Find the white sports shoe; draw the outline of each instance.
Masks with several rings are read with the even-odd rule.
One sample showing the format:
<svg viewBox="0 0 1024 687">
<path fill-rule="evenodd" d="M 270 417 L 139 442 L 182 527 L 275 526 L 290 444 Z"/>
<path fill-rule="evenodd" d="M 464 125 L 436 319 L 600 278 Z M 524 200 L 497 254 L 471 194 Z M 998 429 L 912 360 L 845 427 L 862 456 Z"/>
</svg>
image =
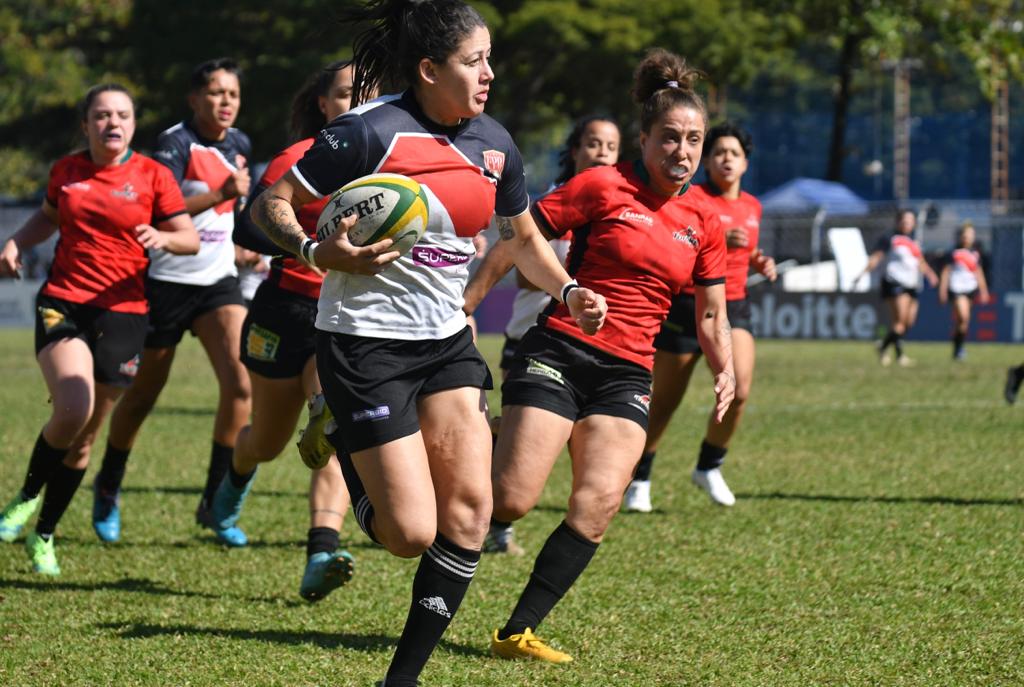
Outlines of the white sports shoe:
<svg viewBox="0 0 1024 687">
<path fill-rule="evenodd" d="M 736 499 L 726 483 L 719 469 L 715 468 L 710 470 L 703 470 L 695 469 L 691 476 L 692 483 L 707 492 L 713 502 L 723 506 L 731 506 L 735 504 Z"/>
<path fill-rule="evenodd" d="M 651 484 L 650 480 L 634 480 L 629 484 L 624 497 L 624 509 L 629 512 L 635 512 L 648 513 L 652 511 L 652 506 L 650 494 Z"/>
</svg>

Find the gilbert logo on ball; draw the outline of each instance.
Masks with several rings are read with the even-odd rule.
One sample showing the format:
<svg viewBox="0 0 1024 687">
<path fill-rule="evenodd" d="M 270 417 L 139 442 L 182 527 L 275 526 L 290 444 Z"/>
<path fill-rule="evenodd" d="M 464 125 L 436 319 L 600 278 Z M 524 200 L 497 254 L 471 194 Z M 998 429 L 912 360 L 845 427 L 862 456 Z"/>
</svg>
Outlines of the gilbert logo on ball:
<svg viewBox="0 0 1024 687">
<path fill-rule="evenodd" d="M 404 175 L 385 173 L 378 173 L 365 176 L 350 182 L 332 194 L 318 220 L 317 240 L 322 241 L 336 231 L 343 218 L 352 215 L 357 215 L 357 222 L 348 232 L 348 238 L 353 245 L 360 246 L 374 243 L 390 237 L 394 242 L 392 248 L 404 254 L 419 240 L 427 226 L 429 211 L 426 193 L 417 181 Z"/>
</svg>

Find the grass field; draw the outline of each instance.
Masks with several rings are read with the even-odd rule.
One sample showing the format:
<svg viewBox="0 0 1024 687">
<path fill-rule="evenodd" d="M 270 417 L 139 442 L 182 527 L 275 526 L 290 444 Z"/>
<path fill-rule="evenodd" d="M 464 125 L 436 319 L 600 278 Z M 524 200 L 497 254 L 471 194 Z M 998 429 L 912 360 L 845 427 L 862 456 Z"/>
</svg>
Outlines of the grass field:
<svg viewBox="0 0 1024 687">
<path fill-rule="evenodd" d="M 1024 348 L 971 346 L 969 363 L 952 365 L 946 345 L 910 344 L 917 369 L 881 369 L 867 344 L 770 342 L 759 343 L 759 372 L 748 416 L 724 470 L 739 500 L 733 509 L 716 508 L 687 482 L 711 396 L 706 374 L 684 403 L 655 466 L 655 514 L 618 516 L 590 568 L 541 628 L 541 635 L 577 659 L 567 666 L 512 663 L 489 658 L 487 637 L 511 609 L 545 538 L 561 518 L 568 491 L 568 461 L 560 461 L 538 508 L 516 526 L 527 557 L 484 559 L 465 603 L 422 677 L 426 686 L 926 685 L 1024 685 L 1024 407 L 1006 407 L 1000 392 L 1007 366 L 1024 358 Z M 261 471 L 242 522 L 253 543 L 244 550 L 225 550 L 191 522 L 208 454 L 216 387 L 197 344 L 184 344 L 167 390 L 145 428 L 129 466 L 124 497 L 124 537 L 120 545 L 101 545 L 89 527 L 90 491 L 82 488 L 60 526 L 57 549 L 64 575 L 51 581 L 32 574 L 21 544 L 0 547 L 0 685 L 370 685 L 383 675 L 406 614 L 415 561 L 401 561 L 371 546 L 348 517 L 342 537 L 358 560 L 354 581 L 318 605 L 306 605 L 296 594 L 304 559 L 308 473 L 292 451 Z M 0 499 L 6 501 L 21 484 L 31 444 L 48 414 L 45 389 L 31 353 L 31 333 L 0 331 Z M 480 346 L 495 361 L 500 341 L 491 336 Z"/>
</svg>

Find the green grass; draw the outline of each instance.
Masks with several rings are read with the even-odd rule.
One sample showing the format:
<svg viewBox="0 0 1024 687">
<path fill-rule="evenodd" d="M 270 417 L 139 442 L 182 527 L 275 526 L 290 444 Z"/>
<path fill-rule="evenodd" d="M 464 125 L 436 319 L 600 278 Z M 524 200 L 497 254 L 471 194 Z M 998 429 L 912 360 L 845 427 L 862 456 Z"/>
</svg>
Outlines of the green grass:
<svg viewBox="0 0 1024 687">
<path fill-rule="evenodd" d="M 676 418 L 655 466 L 655 514 L 618 516 L 589 569 L 540 629 L 542 635 L 577 659 L 567 666 L 509 663 L 487 657 L 487 635 L 510 612 L 542 542 L 561 519 L 568 492 L 568 461 L 559 463 L 538 508 L 516 527 L 529 556 L 512 559 L 485 558 L 465 603 L 422 676 L 426 686 L 612 685 L 1024 685 L 1024 407 L 1006 407 L 1000 396 L 1006 367 L 1022 359 L 1022 348 L 975 345 L 966 364 L 950 364 L 947 346 L 910 344 L 917 369 L 880 369 L 868 344 L 761 342 L 754 398 L 724 470 L 739 499 L 733 509 L 715 508 L 687 482 L 712 396 L 703 370 Z M 318 605 L 307 605 L 296 595 L 304 558 L 308 473 L 293 451 L 261 471 L 243 520 L 253 544 L 245 550 L 225 550 L 191 523 L 205 471 L 216 389 L 200 349 L 190 340 L 181 350 L 170 382 L 131 459 L 124 497 L 124 543 L 104 547 L 90 531 L 90 491 L 83 487 L 60 526 L 57 549 L 64 575 L 54 582 L 32 575 L 20 544 L 0 547 L 0 685 L 370 685 L 384 674 L 407 609 L 415 561 L 401 561 L 371 546 L 348 517 L 343 534 L 358 561 L 354 582 Z M 6 500 L 21 484 L 30 447 L 49 410 L 27 332 L 0 332 L 0 498 Z M 501 342 L 486 337 L 481 346 L 494 362 Z"/>
</svg>

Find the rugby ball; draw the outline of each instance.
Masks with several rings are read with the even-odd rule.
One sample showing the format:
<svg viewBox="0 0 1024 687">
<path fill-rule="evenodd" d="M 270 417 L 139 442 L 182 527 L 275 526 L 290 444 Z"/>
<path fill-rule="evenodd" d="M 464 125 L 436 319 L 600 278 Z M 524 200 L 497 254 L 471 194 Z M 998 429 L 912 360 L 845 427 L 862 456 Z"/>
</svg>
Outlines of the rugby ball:
<svg viewBox="0 0 1024 687">
<path fill-rule="evenodd" d="M 416 180 L 399 174 L 379 173 L 365 176 L 350 182 L 333 193 L 320 215 L 317 224 L 317 240 L 322 241 L 336 231 L 343 218 L 357 214 L 357 222 L 348 232 L 349 241 L 356 246 L 368 245 L 389 238 L 394 242 L 391 249 L 404 254 L 413 247 L 425 231 L 428 222 L 429 206 L 425 191 Z"/>
</svg>

